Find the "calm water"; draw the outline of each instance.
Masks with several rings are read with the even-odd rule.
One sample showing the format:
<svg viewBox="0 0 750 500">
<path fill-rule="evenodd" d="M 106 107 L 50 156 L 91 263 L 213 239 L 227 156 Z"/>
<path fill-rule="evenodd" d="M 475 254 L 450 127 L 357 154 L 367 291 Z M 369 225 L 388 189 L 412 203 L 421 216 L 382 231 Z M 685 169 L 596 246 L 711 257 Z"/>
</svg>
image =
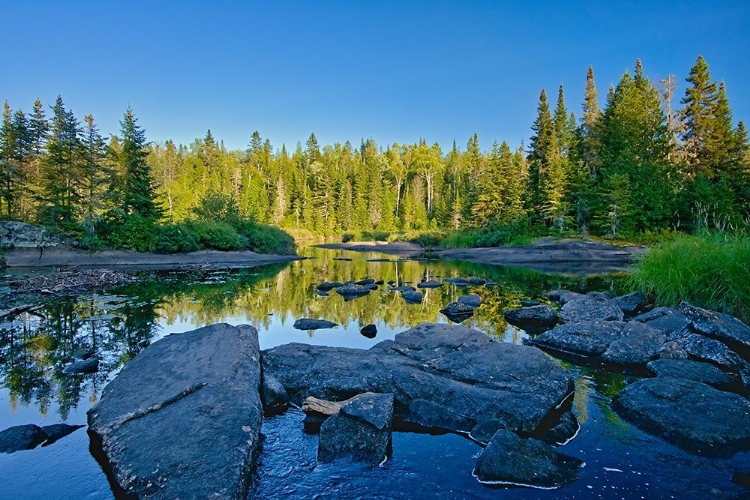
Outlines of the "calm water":
<svg viewBox="0 0 750 500">
<path fill-rule="evenodd" d="M 111 294 L 51 299 L 40 309 L 0 324 L 0 430 L 18 424 L 86 423 L 86 411 L 96 402 L 107 382 L 144 346 L 168 334 L 219 322 L 253 324 L 258 330 L 262 350 L 293 341 L 335 346 L 367 348 L 420 322 L 448 322 L 438 311 L 462 293 L 479 293 L 484 301 L 473 318 L 462 323 L 480 330 L 502 342 L 521 343 L 526 333 L 504 323 L 502 312 L 528 298 L 544 301 L 545 291 L 555 288 L 586 290 L 617 290 L 618 277 L 572 278 L 474 264 L 427 261 L 397 261 L 396 257 L 306 248 L 308 260 L 250 270 L 149 274 L 147 284 L 123 288 Z M 578 436 L 561 450 L 586 461 L 579 480 L 559 490 L 493 489 L 480 485 L 471 474 L 481 447 L 461 436 L 393 433 L 393 456 L 381 467 L 372 468 L 341 464 L 316 464 L 317 436 L 302 433 L 302 414 L 295 410 L 265 420 L 262 430 L 264 442 L 250 498 L 660 498 L 744 498 L 749 492 L 730 482 L 734 471 L 750 472 L 750 453 L 739 454 L 728 460 L 710 460 L 692 456 L 643 433 L 618 418 L 609 408 L 611 397 L 629 381 L 624 376 L 566 364 L 577 379 L 573 410 L 582 425 Z M 49 446 L 0 456 L 0 498 L 112 498 L 106 477 L 90 454 L 84 428 Z M 315 296 L 315 286 L 323 281 L 371 278 L 416 284 L 422 279 L 471 275 L 496 281 L 499 287 L 458 289 L 452 285 L 425 291 L 424 303 L 408 306 L 397 293 L 380 290 L 347 303 L 334 292 L 328 297 Z M 94 350 L 103 358 L 97 375 L 67 376 L 61 370 L 75 355 Z M 291 328 L 299 317 L 320 317 L 340 324 L 336 329 L 304 332 Z M 360 335 L 359 328 L 371 322 L 379 329 L 375 340 Z M 368 262 L 374 258 L 387 258 L 390 262 Z"/>
</svg>

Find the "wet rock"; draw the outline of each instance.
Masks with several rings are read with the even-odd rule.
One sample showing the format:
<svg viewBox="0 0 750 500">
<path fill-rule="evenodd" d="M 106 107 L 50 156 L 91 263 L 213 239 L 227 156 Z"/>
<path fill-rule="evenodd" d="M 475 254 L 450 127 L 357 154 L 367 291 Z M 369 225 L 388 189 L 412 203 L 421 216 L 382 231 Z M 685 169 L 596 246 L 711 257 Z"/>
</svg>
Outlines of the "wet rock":
<svg viewBox="0 0 750 500">
<path fill-rule="evenodd" d="M 637 366 L 644 365 L 650 361 L 657 358 L 659 350 L 666 341 L 666 336 L 662 333 L 642 323 L 634 322 L 636 323 L 626 323 L 623 327 L 621 333 L 621 337 L 610 344 L 606 351 L 602 354 L 602 358 L 605 362 L 617 365 L 632 366 Z"/>
<path fill-rule="evenodd" d="M 293 328 L 300 330 L 312 330 L 333 328 L 337 326 L 337 324 L 326 320 L 306 318 L 302 318 L 295 321 Z"/>
<path fill-rule="evenodd" d="M 73 425 L 62 423 L 45 426 L 41 428 L 47 437 L 47 439 L 42 446 L 47 446 L 70 434 L 76 430 L 85 426 L 82 425 Z"/>
<path fill-rule="evenodd" d="M 422 294 L 416 291 L 405 291 L 401 293 L 402 297 L 407 303 L 412 304 L 420 304 L 423 298 Z"/>
<path fill-rule="evenodd" d="M 471 284 L 469 280 L 465 278 L 458 277 L 456 278 L 445 278 L 444 281 L 447 282 L 451 283 L 456 286 L 461 287 L 467 287 Z"/>
<path fill-rule="evenodd" d="M 700 308 L 683 302 L 679 306 L 679 310 L 682 311 L 691 323 L 692 328 L 698 333 L 723 342 L 729 345 L 745 349 L 750 348 L 750 328 L 738 319 L 732 316 L 725 314 Z"/>
<path fill-rule="evenodd" d="M 740 371 L 740 380 L 742 384 L 745 389 L 746 393 L 750 394 L 750 369 L 744 369 Z"/>
<path fill-rule="evenodd" d="M 26 425 L 20 425 L 11 427 L 0 432 L 0 453 L 11 453 L 23 450 L 29 450 L 34 448 L 49 438 L 39 426 L 32 424 Z"/>
<path fill-rule="evenodd" d="M 398 286 L 396 287 L 391 287 L 388 289 L 389 291 L 400 292 L 405 292 L 416 291 L 415 287 L 409 286 Z"/>
<path fill-rule="evenodd" d="M 635 321 L 645 323 L 667 335 L 669 335 L 684 328 L 689 324 L 689 320 L 678 308 L 658 307 L 651 311 L 634 317 L 631 321 Z"/>
<path fill-rule="evenodd" d="M 512 309 L 505 312 L 504 316 L 507 322 L 512 325 L 517 326 L 532 333 L 541 332 L 553 327 L 557 324 L 558 320 L 557 313 L 553 307 L 546 305 L 534 305 L 534 306 Z"/>
<path fill-rule="evenodd" d="M 549 430 L 545 434 L 541 436 L 540 440 L 551 445 L 561 445 L 567 443 L 575 437 L 580 429 L 578 421 L 573 413 L 569 411 L 562 414 L 558 422 Z"/>
<path fill-rule="evenodd" d="M 316 290 L 315 294 L 321 297 L 329 297 L 329 293 L 324 291 L 318 290 Z"/>
<path fill-rule="evenodd" d="M 452 302 L 439 311 L 443 314 L 451 321 L 455 323 L 459 323 L 473 316 L 474 308 L 466 304 L 458 302 Z"/>
<path fill-rule="evenodd" d="M 155 342 L 123 367 L 122 371 L 105 388 L 101 399 L 88 413 L 92 452 L 107 473 L 111 482 L 122 490 L 116 493 L 122 497 L 153 498 L 244 498 L 257 449 L 262 415 L 258 340 L 256 330 L 250 326 L 234 326 L 219 324 L 188 332 L 170 335 Z"/>
<path fill-rule="evenodd" d="M 612 300 L 614 297 L 611 293 L 607 292 L 602 292 L 595 291 L 591 292 L 588 292 L 585 296 L 599 300 L 606 301 Z"/>
<path fill-rule="evenodd" d="M 345 300 L 351 300 L 360 297 L 364 296 L 370 293 L 370 289 L 364 286 L 351 283 L 347 283 L 336 289 L 336 293 L 344 297 Z"/>
<path fill-rule="evenodd" d="M 318 460 L 322 462 L 329 462 L 344 458 L 373 465 L 377 465 L 383 462 L 386 456 L 386 452 L 391 435 L 394 399 L 392 394 L 380 394 L 366 393 L 353 398 L 342 406 L 338 413 L 331 416 L 321 425 L 318 452 Z"/>
<path fill-rule="evenodd" d="M 612 407 L 621 416 L 645 432 L 658 436 L 692 453 L 708 456 L 730 456 L 736 452 L 750 450 L 750 401 L 734 393 L 723 392 L 702 383 L 691 380 L 668 377 L 658 377 L 639 381 L 627 386 L 613 398 Z"/>
<path fill-rule="evenodd" d="M 372 324 L 371 324 L 364 326 L 360 331 L 361 334 L 366 337 L 370 339 L 372 339 L 376 337 L 377 331 L 376 325 Z"/>
<path fill-rule="evenodd" d="M 614 298 L 612 302 L 622 310 L 626 317 L 631 317 L 641 313 L 648 307 L 648 301 L 641 291 L 637 291 L 632 293 Z"/>
<path fill-rule="evenodd" d="M 470 430 L 469 437 L 477 442 L 485 446 L 487 445 L 498 430 L 505 429 L 506 422 L 504 420 L 496 419 L 488 419 L 479 423 Z"/>
<path fill-rule="evenodd" d="M 487 282 L 483 279 L 477 278 L 469 278 L 468 281 L 470 285 L 475 286 L 480 286 L 485 284 Z"/>
<path fill-rule="evenodd" d="M 269 409 L 274 409 L 282 407 L 286 407 L 289 399 L 283 385 L 272 375 L 268 374 L 264 374 L 262 382 L 261 393 L 261 398 L 264 408 Z"/>
<path fill-rule="evenodd" d="M 443 284 L 440 282 L 432 280 L 428 280 L 430 281 L 425 281 L 421 282 L 416 286 L 419 288 L 438 288 L 442 287 Z"/>
<path fill-rule="evenodd" d="M 522 439 L 512 432 L 507 430 L 498 430 L 480 456 L 474 474 L 480 482 L 492 484 L 502 484 L 548 488 L 559 487 L 576 479 L 578 470 L 583 464 L 582 460 L 569 456 L 558 451 L 543 442 L 533 439 Z"/>
<path fill-rule="evenodd" d="M 422 399 L 415 399 L 410 404 L 408 414 L 404 417 L 405 421 L 427 428 L 436 428 L 443 429 L 455 432 L 469 432 L 477 425 L 476 421 L 456 411 L 452 408 L 440 403 Z"/>
<path fill-rule="evenodd" d="M 737 472 L 732 475 L 732 482 L 739 485 L 744 487 L 750 489 L 750 473 Z"/>
<path fill-rule="evenodd" d="M 379 287 L 377 284 L 371 283 L 373 284 L 369 284 L 363 285 L 367 288 L 372 291 L 375 291 L 379 289 Z"/>
<path fill-rule="evenodd" d="M 382 285 L 384 284 L 384 280 L 383 279 L 379 279 L 374 282 L 375 285 Z"/>
<path fill-rule="evenodd" d="M 577 323 L 594 320 L 611 321 L 622 321 L 624 317 L 623 311 L 609 300 L 594 296 L 585 296 L 566 302 L 562 307 L 559 315 L 562 321 L 566 323 Z"/>
<path fill-rule="evenodd" d="M 478 308 L 481 304 L 481 297 L 476 294 L 470 294 L 466 295 L 462 295 L 457 298 L 457 302 L 468 305 L 473 308 Z"/>
<path fill-rule="evenodd" d="M 434 324 L 421 324 L 367 350 L 293 344 L 282 345 L 263 352 L 262 360 L 264 373 L 275 375 L 284 386 L 292 401 L 299 405 L 308 396 L 336 401 L 341 401 L 364 392 L 393 393 L 399 417 L 420 418 L 421 425 L 439 427 L 432 416 L 434 407 L 419 403 L 411 410 L 412 403 L 422 400 L 438 405 L 446 415 L 458 415 L 475 423 L 490 419 L 499 419 L 505 422 L 505 427 L 529 433 L 572 391 L 572 378 L 560 365 L 535 348 L 495 342 L 484 334 L 458 325 Z"/>
<path fill-rule="evenodd" d="M 709 362 L 723 369 L 737 373 L 750 367 L 747 362 L 738 354 L 719 341 L 695 334 L 689 334 L 675 340 L 692 358 Z"/>
<path fill-rule="evenodd" d="M 368 279 L 363 279 L 355 282 L 355 284 L 362 286 L 370 285 L 375 283 L 375 279 L 367 278 Z"/>
<path fill-rule="evenodd" d="M 732 387 L 735 383 L 734 379 L 721 370 L 710 364 L 706 363 L 688 360 L 678 360 L 660 359 L 649 362 L 647 366 L 649 372 L 653 375 L 659 377 L 669 377 L 692 380 L 710 385 L 721 390 L 726 390 Z"/>
<path fill-rule="evenodd" d="M 100 357 L 95 356 L 79 361 L 70 364 L 63 369 L 63 373 L 68 374 L 85 374 L 96 373 L 99 368 Z"/>
<path fill-rule="evenodd" d="M 339 282 L 323 282 L 316 287 L 318 291 L 326 292 L 338 287 L 342 286 L 343 284 Z"/>
<path fill-rule="evenodd" d="M 601 357 L 611 344 L 622 337 L 623 322 L 603 321 L 598 320 L 579 323 L 561 325 L 540 335 L 528 343 L 538 347 L 576 356 L 585 357 Z"/>
<path fill-rule="evenodd" d="M 676 342 L 670 340 L 661 346 L 657 353 L 657 357 L 661 359 L 678 360 L 685 360 L 689 359 L 689 355 L 685 349 Z"/>
<path fill-rule="evenodd" d="M 527 300 L 523 299 L 525 300 L 520 300 L 519 302 L 522 307 L 531 307 L 541 305 L 539 301 L 533 300 Z"/>
<path fill-rule="evenodd" d="M 548 298 L 552 301 L 561 305 L 563 305 L 572 300 L 579 299 L 585 297 L 584 295 L 575 292 L 563 290 L 553 290 L 548 293 Z"/>
</svg>

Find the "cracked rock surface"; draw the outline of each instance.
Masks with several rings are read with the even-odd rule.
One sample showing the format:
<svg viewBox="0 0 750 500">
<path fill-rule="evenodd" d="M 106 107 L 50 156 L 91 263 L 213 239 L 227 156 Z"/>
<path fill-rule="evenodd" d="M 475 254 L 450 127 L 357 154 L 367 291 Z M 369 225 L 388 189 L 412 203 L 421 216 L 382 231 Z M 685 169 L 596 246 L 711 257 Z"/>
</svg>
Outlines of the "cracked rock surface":
<svg viewBox="0 0 750 500">
<path fill-rule="evenodd" d="M 189 332 L 170 335 L 154 343 L 129 362 L 103 392 L 102 399 L 88 412 L 89 432 L 92 439 L 92 451 L 107 473 L 117 496 L 160 499 L 189 498 L 244 498 L 258 444 L 262 413 L 259 389 L 261 380 L 257 332 L 253 327 L 218 324 Z"/>
</svg>

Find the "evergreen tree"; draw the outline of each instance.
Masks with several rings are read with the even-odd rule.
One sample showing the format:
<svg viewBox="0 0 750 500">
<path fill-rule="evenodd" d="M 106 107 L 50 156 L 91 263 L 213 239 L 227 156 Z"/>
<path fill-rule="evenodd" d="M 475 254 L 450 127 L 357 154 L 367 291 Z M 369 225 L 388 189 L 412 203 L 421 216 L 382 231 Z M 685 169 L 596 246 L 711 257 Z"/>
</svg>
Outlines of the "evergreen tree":
<svg viewBox="0 0 750 500">
<path fill-rule="evenodd" d="M 98 216 L 98 212 L 102 208 L 101 197 L 103 185 L 110 177 L 105 162 L 107 151 L 106 144 L 95 124 L 93 116 L 90 114 L 83 117 L 86 124 L 82 144 L 82 162 L 83 180 L 85 192 L 85 206 L 84 227 L 89 238 L 93 238 L 95 234 L 95 222 Z"/>
<path fill-rule="evenodd" d="M 717 105 L 717 84 L 712 82 L 708 66 L 703 57 L 699 56 L 695 64 L 691 69 L 687 81 L 690 85 L 686 89 L 685 96 L 681 101 L 684 107 L 681 111 L 681 117 L 683 121 L 685 130 L 682 137 L 683 143 L 683 156 L 687 164 L 687 173 L 690 178 L 702 174 L 708 177 L 713 177 L 713 173 L 710 167 L 710 157 L 711 147 L 706 147 L 714 127 L 714 111 Z"/>
<path fill-rule="evenodd" d="M 118 155 L 117 160 L 121 167 L 123 177 L 122 182 L 121 205 L 125 217 L 137 216 L 153 222 L 159 218 L 161 214 L 154 202 L 155 195 L 153 191 L 150 167 L 146 160 L 148 154 L 147 149 L 147 144 L 144 131 L 137 123 L 137 119 L 130 108 L 128 108 L 121 122 L 121 150 Z"/>
<path fill-rule="evenodd" d="M 537 118 L 531 128 L 535 134 L 531 139 L 529 156 L 530 166 L 530 206 L 542 220 L 549 225 L 555 224 L 565 212 L 564 200 L 566 181 L 565 160 L 561 155 L 556 133 L 556 129 L 550 112 L 545 90 L 543 89 L 540 96 Z"/>
<path fill-rule="evenodd" d="M 17 180 L 20 170 L 16 162 L 16 143 L 15 130 L 13 122 L 12 110 L 7 100 L 4 104 L 2 123 L 0 127 L 0 204 L 0 215 L 7 219 L 11 219 L 15 212 L 17 185 Z"/>
</svg>

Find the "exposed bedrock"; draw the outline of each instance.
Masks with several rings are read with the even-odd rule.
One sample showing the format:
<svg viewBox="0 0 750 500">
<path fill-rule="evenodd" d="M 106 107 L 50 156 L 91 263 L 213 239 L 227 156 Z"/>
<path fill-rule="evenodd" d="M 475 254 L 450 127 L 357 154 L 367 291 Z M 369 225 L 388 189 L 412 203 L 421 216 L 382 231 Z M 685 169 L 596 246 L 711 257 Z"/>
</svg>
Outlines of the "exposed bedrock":
<svg viewBox="0 0 750 500">
<path fill-rule="evenodd" d="M 260 396 L 261 377 L 257 333 L 251 326 L 234 326 L 218 324 L 189 332 L 170 335 L 152 344 L 126 365 L 118 375 L 104 390 L 101 400 L 88 412 L 89 432 L 92 439 L 92 452 L 103 466 L 117 495 L 126 497 L 163 499 L 186 498 L 244 498 L 257 449 L 262 415 Z"/>
<path fill-rule="evenodd" d="M 494 419 L 503 422 L 505 428 L 528 434 L 572 392 L 572 379 L 560 365 L 535 348 L 496 342 L 480 332 L 459 325 L 421 324 L 367 350 L 293 344 L 282 345 L 262 352 L 263 372 L 280 381 L 292 401 L 299 405 L 309 396 L 334 401 L 341 401 L 365 392 L 390 393 L 394 395 L 394 414 L 408 423 L 454 431 L 469 432 L 479 422 Z"/>
</svg>

